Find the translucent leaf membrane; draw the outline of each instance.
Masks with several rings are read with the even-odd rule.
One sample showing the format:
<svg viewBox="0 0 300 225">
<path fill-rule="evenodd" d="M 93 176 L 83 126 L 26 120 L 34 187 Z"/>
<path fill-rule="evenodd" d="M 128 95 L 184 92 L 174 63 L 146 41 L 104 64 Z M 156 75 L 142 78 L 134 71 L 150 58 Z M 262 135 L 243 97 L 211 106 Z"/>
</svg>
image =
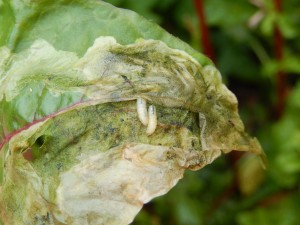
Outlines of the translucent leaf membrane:
<svg viewBox="0 0 300 225">
<path fill-rule="evenodd" d="M 117 43 L 113 37 L 100 37 L 82 58 L 78 58 L 74 53 L 55 50 L 50 44 L 42 40 L 36 41 L 31 48 L 17 54 L 12 54 L 9 68 L 1 78 L 0 98 L 7 106 L 4 110 L 10 107 L 19 113 L 15 115 L 3 114 L 3 121 L 9 121 L 17 116 L 27 119 L 27 123 L 39 120 L 57 112 L 60 106 L 52 107 L 55 97 L 59 96 L 59 102 L 62 106 L 76 104 L 82 105 L 109 102 L 124 101 L 141 97 L 153 103 L 165 106 L 185 109 L 199 114 L 199 123 L 202 148 L 207 149 L 221 150 L 225 152 L 232 150 L 248 150 L 250 144 L 252 151 L 260 151 L 256 141 L 251 139 L 243 132 L 244 128 L 237 113 L 237 102 L 235 97 L 222 83 L 220 74 L 213 65 L 203 67 L 189 55 L 182 51 L 168 48 L 163 42 L 151 40 L 140 40 L 134 44 L 123 46 Z M 15 129 L 9 127 L 14 123 L 4 126 L 4 130 Z M 3 49 L 6 55 L 7 50 Z"/>
<path fill-rule="evenodd" d="M 249 151 L 260 154 L 261 150 L 257 141 L 247 136 L 237 113 L 237 103 L 233 94 L 222 84 L 219 72 L 212 66 L 203 67 L 189 55 L 182 51 L 171 49 L 161 42 L 152 40 L 139 40 L 134 44 L 124 46 L 119 44 L 111 37 L 100 37 L 81 59 L 71 52 L 58 51 L 45 41 L 39 39 L 29 49 L 16 54 L 10 53 L 10 64 L 1 79 L 0 96 L 6 105 L 12 105 L 24 114 L 24 118 L 32 118 L 26 126 L 5 137 L 2 142 L 4 169 L 0 196 L 2 219 L 8 224 L 14 221 L 36 224 L 43 222 L 50 224 L 129 224 L 144 204 L 155 197 L 163 194 L 173 187 L 182 176 L 185 169 L 197 170 L 210 163 L 223 152 L 226 153 L 235 150 Z M 147 126 L 139 118 L 137 99 L 143 99 L 146 114 L 148 104 L 155 108 L 155 126 L 149 135 Z M 60 99 L 67 98 L 70 105 L 58 110 L 50 105 L 58 95 Z M 23 104 L 17 104 L 30 100 L 33 109 L 22 110 Z M 45 96 L 49 99 L 49 104 L 45 104 Z M 36 120 L 37 111 L 40 116 Z"/>
</svg>

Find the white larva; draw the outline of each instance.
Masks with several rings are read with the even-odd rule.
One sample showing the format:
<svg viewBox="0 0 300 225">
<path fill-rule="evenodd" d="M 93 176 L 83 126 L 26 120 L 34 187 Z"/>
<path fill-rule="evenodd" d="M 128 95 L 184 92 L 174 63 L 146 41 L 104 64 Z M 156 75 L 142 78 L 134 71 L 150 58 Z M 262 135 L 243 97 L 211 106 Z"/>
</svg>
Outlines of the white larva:
<svg viewBox="0 0 300 225">
<path fill-rule="evenodd" d="M 153 134 L 156 129 L 157 125 L 157 119 L 156 110 L 155 106 L 151 105 L 150 104 L 148 111 L 149 116 L 149 120 L 146 132 L 148 134 L 146 135 L 150 135 Z"/>
<path fill-rule="evenodd" d="M 148 114 L 147 110 L 146 101 L 145 99 L 139 97 L 138 99 L 137 97 L 137 111 L 138 117 L 142 124 L 146 126 L 148 123 Z"/>
</svg>

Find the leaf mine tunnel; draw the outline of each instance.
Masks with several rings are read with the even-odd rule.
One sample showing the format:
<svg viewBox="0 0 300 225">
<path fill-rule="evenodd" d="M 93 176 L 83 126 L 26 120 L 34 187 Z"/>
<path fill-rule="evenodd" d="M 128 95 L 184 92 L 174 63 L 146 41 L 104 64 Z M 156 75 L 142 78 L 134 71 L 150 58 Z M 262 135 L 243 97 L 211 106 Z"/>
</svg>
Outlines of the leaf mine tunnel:
<svg viewBox="0 0 300 225">
<path fill-rule="evenodd" d="M 70 5 L 46 0 L 41 4 L 30 0 L 27 5 L 21 2 L 22 7 L 29 7 L 27 16 L 19 15 L 18 21 L 39 18 L 34 25 L 26 28 L 24 39 L 20 36 L 15 45 L 4 42 L 0 48 L 0 98 L 1 124 L 0 189 L 0 223 L 9 224 L 67 224 L 71 225 L 86 224 L 125 225 L 131 223 L 144 204 L 155 197 L 165 194 L 182 178 L 186 169 L 197 170 L 211 163 L 222 154 L 235 150 L 248 151 L 259 155 L 263 153 L 258 141 L 245 133 L 243 124 L 238 115 L 236 98 L 222 82 L 220 73 L 208 59 L 179 40 L 168 34 L 159 27 L 132 13 L 115 8 L 101 1 L 88 1 L 84 4 L 80 1 L 70 1 Z M 73 33 L 75 28 L 71 22 L 62 29 L 61 21 L 57 21 L 57 15 L 78 19 L 87 32 L 83 34 Z M 107 14 L 113 15 L 111 19 L 115 27 L 107 24 Z M 65 28 L 68 32 L 68 44 L 62 36 Z M 145 26 L 154 32 L 145 32 Z M 23 157 L 30 153 L 30 160 Z M 82 14 L 74 16 L 78 9 Z M 49 33 L 43 36 L 41 30 Z M 43 21 L 48 18 L 55 22 Z M 88 31 L 89 26 L 96 28 Z M 7 0 L 0 8 L 6 6 Z"/>
</svg>

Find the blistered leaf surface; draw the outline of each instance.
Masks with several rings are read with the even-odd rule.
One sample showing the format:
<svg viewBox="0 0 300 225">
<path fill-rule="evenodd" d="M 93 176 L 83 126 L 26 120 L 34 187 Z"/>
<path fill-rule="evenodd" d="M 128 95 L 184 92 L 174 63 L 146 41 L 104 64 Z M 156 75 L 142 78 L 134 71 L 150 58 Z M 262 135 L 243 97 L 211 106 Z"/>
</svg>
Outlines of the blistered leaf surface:
<svg viewBox="0 0 300 225">
<path fill-rule="evenodd" d="M 99 224 L 112 225 L 129 224 L 144 204 L 153 198 L 165 193 L 181 179 L 185 169 L 197 170 L 212 162 L 216 157 L 234 150 L 248 151 L 261 154 L 260 144 L 245 133 L 243 125 L 238 115 L 236 98 L 222 83 L 221 76 L 217 69 L 203 57 L 178 40 L 172 37 L 156 26 L 145 21 L 135 14 L 127 12 L 121 16 L 121 11 L 101 2 L 88 1 L 77 5 L 63 5 L 64 13 L 58 0 L 51 10 L 47 12 L 48 0 L 39 5 L 30 1 L 26 7 L 22 1 L 5 1 L 1 7 L 10 7 L 15 10 L 19 7 L 25 7 L 20 15 L 15 15 L 16 19 L 24 22 L 36 19 L 38 8 L 46 11 L 33 27 L 22 26 L 9 39 L 2 35 L 0 40 L 6 45 L 0 48 L 0 71 L 1 155 L 0 165 L 3 169 L 0 179 L 0 217 L 5 224 Z M 85 41 L 77 47 L 81 35 L 70 38 L 67 45 L 63 32 L 55 38 L 51 35 L 58 34 L 58 24 L 53 22 L 47 24 L 52 18 L 57 21 L 58 15 L 70 16 L 84 10 L 95 12 L 90 16 L 100 24 L 104 15 L 111 15 L 110 22 L 116 25 L 115 18 L 124 26 L 130 21 L 135 25 L 124 35 L 121 27 L 108 29 L 106 24 L 99 32 L 86 32 L 90 34 Z M 140 21 L 154 30 L 154 35 L 150 35 L 139 25 Z M 66 30 L 72 33 L 74 28 L 72 24 Z M 43 29 L 48 32 L 39 32 L 35 29 Z M 142 116 L 150 117 L 142 121 Z M 119 18 L 126 18 L 121 23 Z"/>
<path fill-rule="evenodd" d="M 3 140 L 3 154 L 6 161 L 3 188 L 1 195 L 4 211 L 4 221 L 18 220 L 33 223 L 39 218 L 50 223 L 83 224 L 128 224 L 144 203 L 159 195 L 166 193 L 182 177 L 184 169 L 199 169 L 211 162 L 223 152 L 234 150 L 254 151 L 259 154 L 260 148 L 256 141 L 248 137 L 243 131 L 243 126 L 237 115 L 235 98 L 221 82 L 220 73 L 212 66 L 203 67 L 185 52 L 171 49 L 161 42 L 152 40 L 139 40 L 134 44 L 125 46 L 118 44 L 113 37 L 100 37 L 81 59 L 71 52 L 58 51 L 44 40 L 38 40 L 30 48 L 19 53 L 10 55 L 11 62 L 1 81 L 0 97 L 8 104 L 28 99 L 27 94 L 46 91 L 53 97 L 73 94 L 80 97 L 79 101 L 75 98 L 74 104 L 59 111 L 42 112 L 46 115 L 40 120 L 31 122 L 25 130 L 17 130 L 14 135 Z M 146 127 L 138 120 L 136 98 L 146 99 L 148 103 L 156 106 L 158 123 L 153 135 L 147 135 Z M 17 204 L 26 205 L 12 214 L 10 208 L 17 208 Z M 31 154 L 30 162 L 23 157 L 27 154 Z M 3 54 L 7 54 L 7 48 L 2 48 Z M 36 112 L 36 108 L 24 118 Z M 26 179 L 26 186 L 22 185 Z"/>
</svg>

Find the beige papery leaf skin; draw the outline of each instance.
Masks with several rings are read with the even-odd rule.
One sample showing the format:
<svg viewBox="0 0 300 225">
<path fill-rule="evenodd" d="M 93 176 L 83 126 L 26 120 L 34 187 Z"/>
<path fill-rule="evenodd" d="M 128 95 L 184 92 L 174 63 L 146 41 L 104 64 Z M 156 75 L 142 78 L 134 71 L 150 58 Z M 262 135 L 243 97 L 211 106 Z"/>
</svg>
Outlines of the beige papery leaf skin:
<svg viewBox="0 0 300 225">
<path fill-rule="evenodd" d="M 222 84 L 221 75 L 213 65 L 203 66 L 186 52 L 171 48 L 161 41 L 140 39 L 130 45 L 121 45 L 112 37 L 99 37 L 81 58 L 72 52 L 58 50 L 45 40 L 36 40 L 31 47 L 18 53 L 12 53 L 5 47 L 1 47 L 0 54 L 10 63 L 1 74 L 0 97 L 10 104 L 21 95 L 33 92 L 38 87 L 53 97 L 73 93 L 82 97 L 68 106 L 32 122 L 4 138 L 1 144 L 2 161 L 4 166 L 0 192 L 0 215 L 4 224 L 58 224 L 81 225 L 85 224 L 124 225 L 131 223 L 143 205 L 155 197 L 165 194 L 181 179 L 186 169 L 197 170 L 210 163 L 223 153 L 227 153 L 233 150 L 248 151 L 260 155 L 262 151 L 257 140 L 248 136 L 238 115 L 236 97 Z"/>
</svg>

